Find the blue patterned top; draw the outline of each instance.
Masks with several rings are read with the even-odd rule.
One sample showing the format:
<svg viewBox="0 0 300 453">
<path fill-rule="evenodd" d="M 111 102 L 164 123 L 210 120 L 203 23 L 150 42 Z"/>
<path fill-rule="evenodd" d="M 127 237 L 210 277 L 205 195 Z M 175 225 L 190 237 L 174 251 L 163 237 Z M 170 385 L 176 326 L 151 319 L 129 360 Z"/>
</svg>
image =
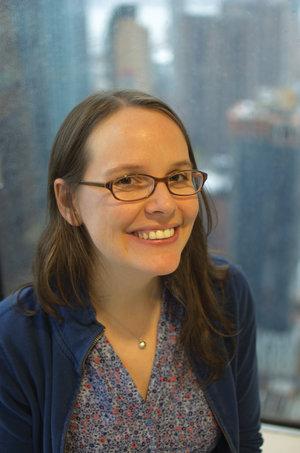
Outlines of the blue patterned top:
<svg viewBox="0 0 300 453">
<path fill-rule="evenodd" d="M 101 451 L 114 452 L 179 452 L 183 453 L 198 452 L 211 452 L 217 444 L 220 434 L 220 430 L 190 365 L 183 349 L 176 341 L 180 332 L 180 322 L 164 301 L 162 307 L 157 336 L 157 346 L 146 401 L 142 398 L 131 377 L 105 336 L 102 336 L 90 353 L 87 359 L 79 390 L 73 407 L 66 439 L 66 452 L 92 453 Z"/>
</svg>

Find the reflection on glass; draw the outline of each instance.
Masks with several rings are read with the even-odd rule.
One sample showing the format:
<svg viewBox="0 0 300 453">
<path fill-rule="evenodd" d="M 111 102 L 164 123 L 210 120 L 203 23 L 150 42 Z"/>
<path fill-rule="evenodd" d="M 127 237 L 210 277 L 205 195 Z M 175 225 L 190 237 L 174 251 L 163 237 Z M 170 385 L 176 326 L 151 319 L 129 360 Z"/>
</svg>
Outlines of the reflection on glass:
<svg viewBox="0 0 300 453">
<path fill-rule="evenodd" d="M 29 277 L 32 251 L 44 221 L 44 192 L 48 154 L 58 125 L 70 108 L 89 93 L 99 89 L 116 88 L 138 88 L 161 96 L 180 113 L 188 127 L 201 169 L 209 173 L 208 187 L 214 198 L 219 214 L 219 224 L 211 238 L 211 246 L 240 264 L 250 279 L 257 305 L 258 346 L 263 414 L 265 418 L 300 425 L 300 307 L 299 184 L 300 112 L 299 58 L 297 46 L 299 36 L 298 1 L 245 0 L 209 1 L 176 0 L 120 1 L 88 0 L 23 1 L 12 0 L 0 2 L 1 39 L 0 116 L 1 141 L 0 156 L 0 208 L 5 215 L 0 216 L 0 253 L 1 287 L 4 294 Z"/>
</svg>

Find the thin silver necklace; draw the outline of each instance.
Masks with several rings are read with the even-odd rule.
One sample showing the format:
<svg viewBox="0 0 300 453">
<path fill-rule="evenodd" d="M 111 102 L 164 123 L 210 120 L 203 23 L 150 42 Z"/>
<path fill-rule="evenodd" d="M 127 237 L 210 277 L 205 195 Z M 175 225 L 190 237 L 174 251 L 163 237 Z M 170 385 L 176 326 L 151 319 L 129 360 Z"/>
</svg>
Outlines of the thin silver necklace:
<svg viewBox="0 0 300 453">
<path fill-rule="evenodd" d="M 109 314 L 109 317 L 121 326 L 124 330 L 128 331 L 131 335 L 132 336 L 138 341 L 138 345 L 139 349 L 144 350 L 147 346 L 147 342 L 143 339 L 139 337 L 136 336 L 131 330 L 126 327 L 115 318 Z M 107 314 L 108 314 L 106 311 L 104 312 Z"/>
<path fill-rule="evenodd" d="M 137 340 L 139 349 L 143 350 L 146 349 L 147 345 L 147 343 L 144 338 L 138 337 L 129 329 L 126 327 L 118 320 L 111 315 L 104 309 L 102 307 L 103 312 L 107 314 L 109 318 L 110 318 L 113 320 L 123 328 L 124 330 L 129 332 L 131 336 Z M 161 313 L 162 301 L 162 295 L 160 298 L 160 311 Z"/>
</svg>

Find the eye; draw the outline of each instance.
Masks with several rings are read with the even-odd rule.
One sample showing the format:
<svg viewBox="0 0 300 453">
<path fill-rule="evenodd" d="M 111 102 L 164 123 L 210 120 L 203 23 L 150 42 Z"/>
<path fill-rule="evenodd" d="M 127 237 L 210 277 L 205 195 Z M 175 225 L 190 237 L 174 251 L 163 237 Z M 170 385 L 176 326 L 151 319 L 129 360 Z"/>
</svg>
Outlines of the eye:
<svg viewBox="0 0 300 453">
<path fill-rule="evenodd" d="M 129 186 L 133 184 L 135 184 L 135 180 L 133 176 L 126 175 L 121 178 L 117 179 L 114 183 L 115 186 L 120 187 L 125 186 Z"/>
<path fill-rule="evenodd" d="M 142 187 L 148 184 L 149 184 L 148 178 L 142 175 L 134 174 L 136 175 L 126 175 L 114 181 L 114 187 L 120 190 L 120 189 L 124 189 Z"/>
<path fill-rule="evenodd" d="M 174 183 L 179 182 L 177 183 L 184 182 L 190 180 L 190 173 L 188 172 L 179 172 L 169 176 L 169 181 Z"/>
</svg>

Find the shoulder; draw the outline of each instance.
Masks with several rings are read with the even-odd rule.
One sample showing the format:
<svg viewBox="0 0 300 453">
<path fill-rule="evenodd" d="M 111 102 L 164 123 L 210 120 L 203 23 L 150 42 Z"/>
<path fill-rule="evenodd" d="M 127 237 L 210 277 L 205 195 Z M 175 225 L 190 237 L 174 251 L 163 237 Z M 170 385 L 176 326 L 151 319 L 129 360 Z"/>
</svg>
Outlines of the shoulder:
<svg viewBox="0 0 300 453">
<path fill-rule="evenodd" d="M 45 336 L 49 330 L 49 323 L 48 316 L 43 312 L 36 299 L 33 288 L 29 286 L 9 296 L 0 303 L 0 347 L 6 350 L 11 350 L 19 347 L 24 349 L 24 346 L 31 346 L 33 348 L 37 340 L 37 337 Z"/>
<path fill-rule="evenodd" d="M 220 267 L 227 268 L 226 287 L 232 291 L 239 293 L 241 291 L 250 290 L 249 284 L 247 279 L 241 267 L 229 261 L 222 257 L 218 256 L 212 256 L 211 259 L 215 267 Z"/>
<path fill-rule="evenodd" d="M 37 302 L 35 294 L 33 289 L 31 286 L 27 286 L 12 294 L 0 302 L 0 322 L 3 328 L 7 325 L 8 321 L 14 322 L 18 322 L 27 318 L 25 314 L 27 312 L 35 312 L 36 314 L 40 312 L 40 308 Z"/>
<path fill-rule="evenodd" d="M 225 282 L 225 290 L 226 302 L 228 309 L 233 315 L 240 325 L 244 323 L 251 318 L 254 319 L 255 315 L 253 296 L 249 283 L 241 267 L 228 261 L 223 258 L 214 256 L 212 260 L 215 266 L 227 267 L 227 274 Z"/>
<path fill-rule="evenodd" d="M 13 313 L 15 309 L 18 305 L 18 301 L 25 305 L 30 309 L 37 308 L 37 304 L 35 295 L 34 290 L 32 286 L 29 285 L 11 294 L 4 299 L 0 303 L 0 318 L 7 315 L 9 316 L 9 313 Z"/>
</svg>

